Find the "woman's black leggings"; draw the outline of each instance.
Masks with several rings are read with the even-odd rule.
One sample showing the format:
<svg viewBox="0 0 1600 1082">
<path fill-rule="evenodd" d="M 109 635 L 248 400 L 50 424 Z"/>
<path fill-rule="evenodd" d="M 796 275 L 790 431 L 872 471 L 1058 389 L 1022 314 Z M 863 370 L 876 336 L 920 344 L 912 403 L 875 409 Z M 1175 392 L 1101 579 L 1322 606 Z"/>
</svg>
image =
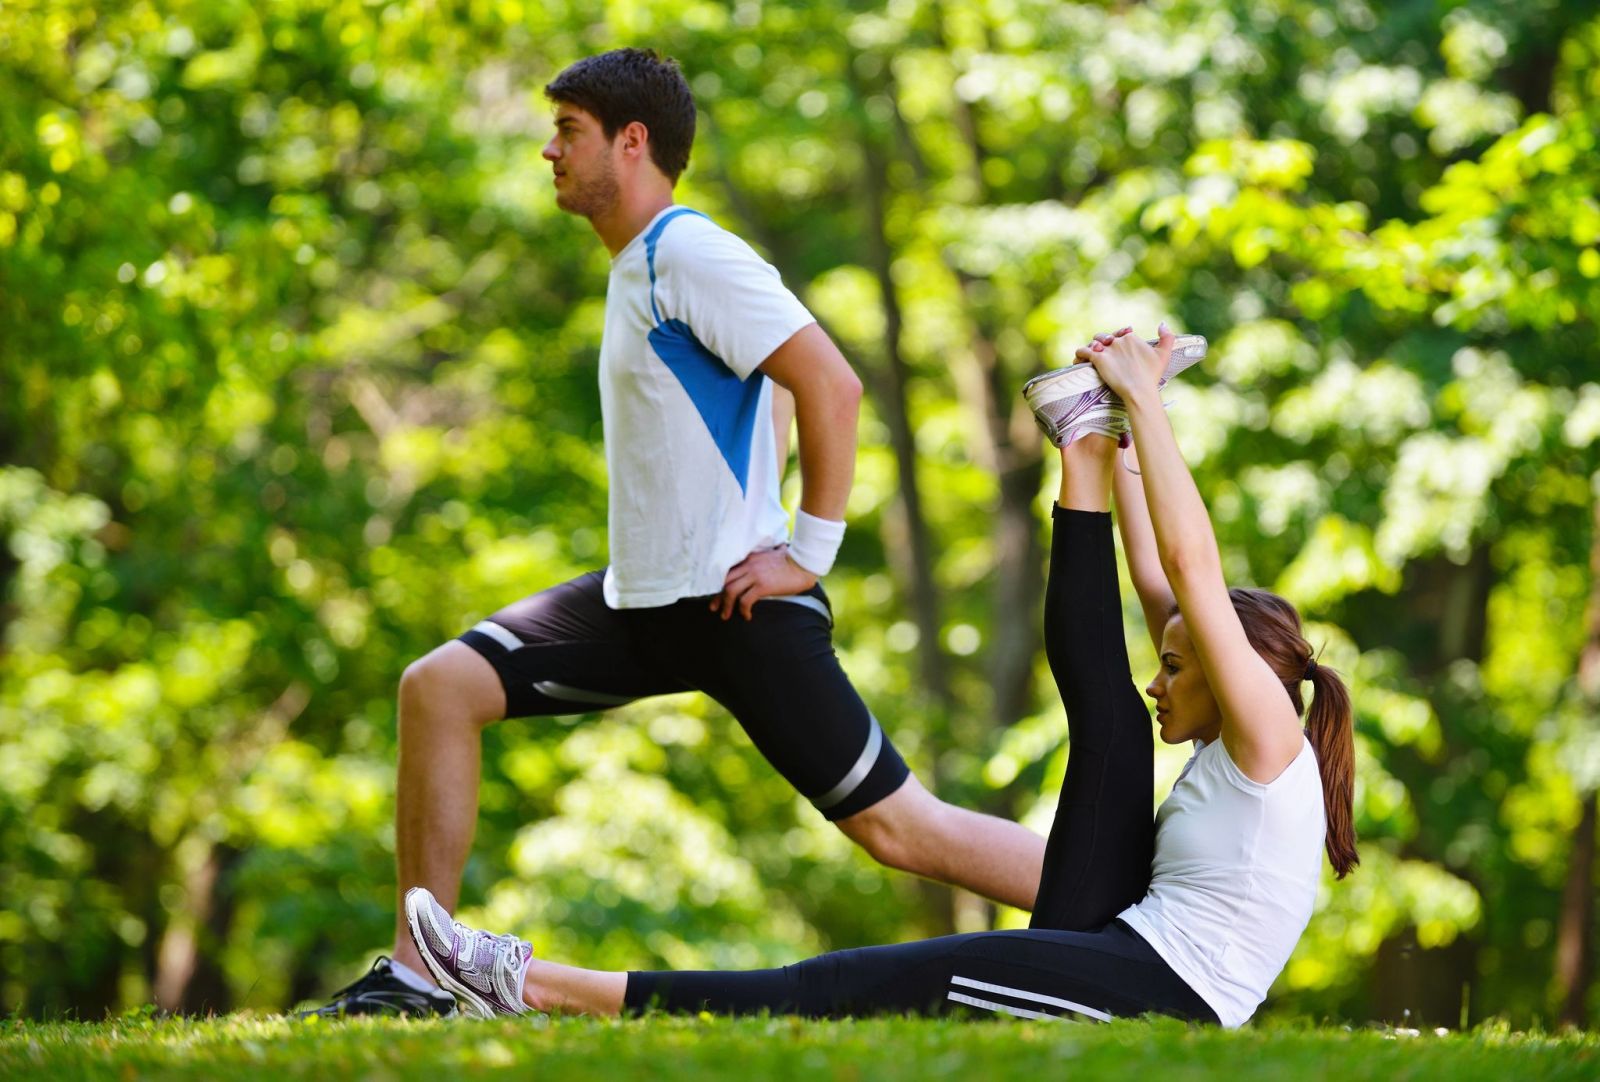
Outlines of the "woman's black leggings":
<svg viewBox="0 0 1600 1082">
<path fill-rule="evenodd" d="M 1153 813 L 1153 737 L 1149 711 L 1134 684 L 1126 646 L 1110 514 L 1068 510 L 1054 507 L 1052 549 L 1045 603 L 1045 644 L 1048 661 L 1067 713 L 1070 755 L 1056 814 L 1048 839 L 1041 881 L 1030 928 L 1083 931 L 1102 928 L 1149 889 L 1155 832 Z"/>
<path fill-rule="evenodd" d="M 1153 852 L 1153 740 L 1148 712 L 1132 680 L 1124 637 L 1110 514 L 1054 508 L 1053 535 L 1045 619 L 1046 650 L 1068 717 L 1070 753 L 1058 810 L 1048 840 L 1039 892 L 1030 929 L 949 936 L 903 944 L 832 952 L 784 968 L 743 972 L 630 972 L 624 1010 L 635 1013 L 652 1007 L 674 1012 L 787 1013 L 816 1017 L 894 1013 L 937 1014 L 972 1008 L 1027 1017 L 1056 1016 L 1096 1019 L 1156 1012 L 1216 1023 L 1216 1015 L 1117 914 L 1147 893 Z"/>
</svg>

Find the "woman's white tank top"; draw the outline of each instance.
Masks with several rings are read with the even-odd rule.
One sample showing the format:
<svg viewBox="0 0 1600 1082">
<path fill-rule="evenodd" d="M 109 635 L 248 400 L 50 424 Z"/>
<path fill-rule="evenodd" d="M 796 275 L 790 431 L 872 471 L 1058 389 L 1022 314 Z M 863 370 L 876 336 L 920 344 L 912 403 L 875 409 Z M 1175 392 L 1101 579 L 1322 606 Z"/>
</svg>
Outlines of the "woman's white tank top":
<svg viewBox="0 0 1600 1082">
<path fill-rule="evenodd" d="M 1249 1019 L 1288 960 L 1312 913 L 1319 883 L 1325 835 L 1324 800 L 1315 752 L 1307 739 L 1291 764 L 1270 784 L 1255 782 L 1242 773 L 1219 740 L 1199 746 L 1159 810 L 1151 886 L 1145 898 L 1119 914 L 1215 1012 L 1224 1026 L 1237 1027 Z"/>
</svg>

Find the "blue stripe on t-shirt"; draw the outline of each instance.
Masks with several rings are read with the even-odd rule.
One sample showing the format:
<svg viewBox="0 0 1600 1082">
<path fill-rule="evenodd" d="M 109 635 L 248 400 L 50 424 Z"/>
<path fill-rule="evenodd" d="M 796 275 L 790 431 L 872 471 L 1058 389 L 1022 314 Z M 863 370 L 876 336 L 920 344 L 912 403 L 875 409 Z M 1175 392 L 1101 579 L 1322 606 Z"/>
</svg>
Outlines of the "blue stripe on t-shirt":
<svg viewBox="0 0 1600 1082">
<path fill-rule="evenodd" d="M 651 312 L 656 325 L 647 335 L 653 350 L 685 389 L 743 492 L 747 492 L 749 463 L 761 392 L 766 377 L 757 371 L 749 380 L 741 380 L 725 363 L 696 337 L 689 325 L 678 319 L 662 320 L 655 298 L 655 259 L 657 244 L 667 224 L 685 214 L 700 214 L 688 208 L 680 208 L 663 216 L 645 237 L 650 285 Z"/>
<path fill-rule="evenodd" d="M 662 216 L 645 238 L 648 271 L 650 284 L 650 301 L 653 321 L 657 324 L 662 323 L 655 299 L 655 289 L 657 278 L 655 267 L 656 250 L 662 233 L 670 222 L 685 215 L 695 215 L 709 219 L 706 215 L 688 208 L 677 208 Z"/>
</svg>

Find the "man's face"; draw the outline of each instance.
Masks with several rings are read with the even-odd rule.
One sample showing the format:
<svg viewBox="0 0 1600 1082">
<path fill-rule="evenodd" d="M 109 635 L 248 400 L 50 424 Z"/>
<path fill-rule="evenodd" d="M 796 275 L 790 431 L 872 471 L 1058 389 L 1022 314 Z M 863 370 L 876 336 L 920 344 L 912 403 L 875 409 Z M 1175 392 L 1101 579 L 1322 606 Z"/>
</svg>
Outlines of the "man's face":
<svg viewBox="0 0 1600 1082">
<path fill-rule="evenodd" d="M 599 120 L 581 108 L 567 103 L 558 103 L 555 116 L 556 132 L 543 149 L 542 156 L 552 164 L 557 205 L 565 211 L 591 219 L 615 207 L 620 191 L 615 166 L 613 141 L 607 138 Z"/>
</svg>

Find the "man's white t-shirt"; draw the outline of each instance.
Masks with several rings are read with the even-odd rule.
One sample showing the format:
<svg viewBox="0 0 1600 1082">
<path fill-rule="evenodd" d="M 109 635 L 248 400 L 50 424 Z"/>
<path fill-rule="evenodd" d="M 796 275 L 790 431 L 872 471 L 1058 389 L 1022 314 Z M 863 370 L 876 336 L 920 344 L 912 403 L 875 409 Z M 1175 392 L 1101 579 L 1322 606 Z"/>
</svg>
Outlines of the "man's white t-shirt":
<svg viewBox="0 0 1600 1082">
<path fill-rule="evenodd" d="M 603 580 L 606 603 L 616 609 L 653 607 L 722 591 L 727 571 L 752 553 L 788 541 L 788 516 L 781 503 L 771 407 L 772 383 L 756 368 L 787 340 L 815 319 L 767 264 L 743 241 L 697 212 L 676 205 L 660 212 L 611 262 L 599 371 L 609 486 L 610 565 Z"/>
<path fill-rule="evenodd" d="M 1214 1010 L 1224 1027 L 1238 1027 L 1249 1019 L 1286 963 L 1312 915 L 1320 877 L 1325 835 L 1325 807 L 1317 758 L 1308 739 L 1297 756 L 1270 784 L 1251 780 L 1234 763 L 1220 739 L 1200 746 L 1159 810 L 1151 886 L 1145 898 L 1118 915 Z"/>
</svg>

